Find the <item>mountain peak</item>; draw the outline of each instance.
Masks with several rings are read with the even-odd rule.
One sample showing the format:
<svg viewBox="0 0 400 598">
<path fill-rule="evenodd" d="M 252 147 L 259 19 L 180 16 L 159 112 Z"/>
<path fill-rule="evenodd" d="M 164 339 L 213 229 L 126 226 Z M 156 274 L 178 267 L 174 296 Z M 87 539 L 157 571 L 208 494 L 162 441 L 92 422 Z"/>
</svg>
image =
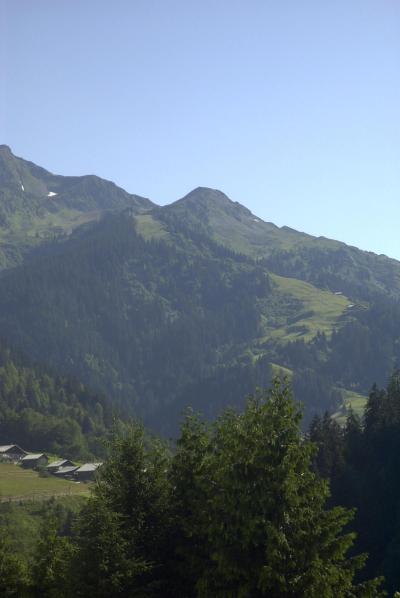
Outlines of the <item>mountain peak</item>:
<svg viewBox="0 0 400 598">
<path fill-rule="evenodd" d="M 227 195 L 220 190 L 205 186 L 198 186 L 188 193 L 186 197 L 191 196 L 189 195 L 199 194 L 204 195 L 208 194 L 225 198 L 228 198 Z"/>
<path fill-rule="evenodd" d="M 95 175 L 75 176 L 65 176 L 55 175 L 31 162 L 15 156 L 8 145 L 0 145 L 0 231 L 18 244 L 21 237 L 25 238 L 27 251 L 34 245 L 41 244 L 53 235 L 67 234 L 81 224 L 99 219 L 105 212 L 129 209 L 137 213 L 151 209 L 154 205 L 150 200 L 128 193 L 113 183 Z M 0 247 L 0 270 L 5 260 L 2 249 Z"/>
<path fill-rule="evenodd" d="M 189 209 L 199 214 L 208 215 L 215 212 L 227 214 L 236 218 L 240 214 L 247 217 L 253 216 L 249 209 L 241 204 L 230 199 L 226 194 L 219 190 L 208 187 L 199 186 L 191 191 L 182 198 L 174 202 L 167 207 L 178 211 Z"/>
<path fill-rule="evenodd" d="M 12 154 L 11 148 L 8 145 L 4 144 L 0 144 L 0 152 L 5 153 Z"/>
<path fill-rule="evenodd" d="M 174 203 L 185 202 L 216 202 L 220 203 L 223 202 L 234 203 L 229 197 L 220 190 L 207 187 L 199 186 L 194 189 L 182 198 Z"/>
<path fill-rule="evenodd" d="M 263 246 L 270 235 L 275 236 L 278 229 L 275 225 L 263 221 L 257 217 L 247 208 L 238 202 L 233 201 L 221 191 L 207 187 L 197 187 L 181 199 L 163 208 L 166 212 L 175 214 L 181 221 L 189 224 L 193 228 L 201 228 L 209 233 L 213 239 L 238 252 L 246 253 L 246 247 L 248 243 L 252 246 L 258 243 Z"/>
</svg>

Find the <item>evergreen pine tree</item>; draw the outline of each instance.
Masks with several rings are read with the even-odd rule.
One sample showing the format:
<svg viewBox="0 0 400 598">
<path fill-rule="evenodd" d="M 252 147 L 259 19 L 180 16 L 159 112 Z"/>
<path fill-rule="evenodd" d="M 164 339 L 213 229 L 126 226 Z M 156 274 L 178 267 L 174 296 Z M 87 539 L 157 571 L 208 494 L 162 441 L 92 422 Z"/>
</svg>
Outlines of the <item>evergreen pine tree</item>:
<svg viewBox="0 0 400 598">
<path fill-rule="evenodd" d="M 202 432 L 197 439 L 203 445 L 194 450 L 191 444 L 197 440 L 193 434 L 182 436 L 175 461 L 180 460 L 182 472 L 186 469 L 182 455 L 197 454 L 199 461 L 195 464 L 196 486 L 201 488 L 201 494 L 187 492 L 186 497 L 189 501 L 181 515 L 187 543 L 192 537 L 191 547 L 200 557 L 206 547 L 209 558 L 196 561 L 203 565 L 196 581 L 197 596 L 236 597 L 269 596 L 316 597 L 377 596 L 379 583 L 374 581 L 358 587 L 354 582 L 355 573 L 364 563 L 364 556 L 349 558 L 346 553 L 353 544 L 354 534 L 342 532 L 352 517 L 352 512 L 339 507 L 326 509 L 325 504 L 329 494 L 327 482 L 318 478 L 309 467 L 316 448 L 303 438 L 300 429 L 301 412 L 290 396 L 289 390 L 277 381 L 269 393 L 259 392 L 249 399 L 244 414 L 226 411 L 219 419 L 206 440 Z M 201 546 L 196 546 L 196 537 L 205 539 Z M 189 568 L 193 564 L 193 553 L 187 559 Z"/>
<path fill-rule="evenodd" d="M 9 541 L 6 531 L 2 528 L 0 536 L 0 596 L 7 598 L 27 598 L 29 595 L 29 588 L 30 584 L 26 565 L 15 552 L 14 548 Z"/>
<path fill-rule="evenodd" d="M 169 463 L 168 452 L 160 442 L 147 439 L 141 425 L 133 424 L 127 426 L 123 432 L 116 435 L 111 444 L 109 458 L 103 467 L 91 498 L 79 517 L 75 532 L 75 596 L 105 598 L 111 596 L 151 596 L 166 595 L 168 572 L 165 565 L 169 551 L 166 546 L 169 540 L 169 494 L 167 478 Z"/>
</svg>

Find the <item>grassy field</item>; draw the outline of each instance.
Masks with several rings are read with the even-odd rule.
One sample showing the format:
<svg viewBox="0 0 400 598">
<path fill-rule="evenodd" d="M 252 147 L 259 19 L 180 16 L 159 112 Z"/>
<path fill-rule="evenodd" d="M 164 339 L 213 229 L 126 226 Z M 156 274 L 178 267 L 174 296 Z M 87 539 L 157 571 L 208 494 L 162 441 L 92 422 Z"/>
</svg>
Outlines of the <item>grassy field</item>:
<svg viewBox="0 0 400 598">
<path fill-rule="evenodd" d="M 58 479 L 54 477 L 39 477 L 38 473 L 31 470 L 24 470 L 20 466 L 13 464 L 0 463 L 0 501 L 15 499 L 44 499 L 57 496 L 88 495 L 89 491 L 89 484 L 79 483 Z"/>
<path fill-rule="evenodd" d="M 273 328 L 266 327 L 264 335 L 260 340 L 260 344 L 270 339 L 285 343 L 301 338 L 307 341 L 313 338 L 318 331 L 323 332 L 329 336 L 341 316 L 347 311 L 350 300 L 343 295 L 336 295 L 332 292 L 321 290 L 306 282 L 291 278 L 282 277 L 274 274 L 269 275 L 275 286 L 276 292 L 283 300 L 292 299 L 304 308 L 298 308 L 298 316 L 294 322 Z"/>
<path fill-rule="evenodd" d="M 358 393 L 350 391 L 345 391 L 345 399 L 344 399 L 347 410 L 352 409 L 355 414 L 361 417 L 363 415 L 366 405 L 367 401 L 367 397 Z"/>
<path fill-rule="evenodd" d="M 135 216 L 137 230 L 141 236 L 147 240 L 156 239 L 160 239 L 167 240 L 169 236 L 168 232 L 160 222 L 156 220 L 149 214 L 140 214 Z"/>
<path fill-rule="evenodd" d="M 344 395 L 344 401 L 342 409 L 341 409 L 333 415 L 335 419 L 340 425 L 344 425 L 350 409 L 352 409 L 357 416 L 362 417 L 364 413 L 365 408 L 367 401 L 367 397 L 358 393 L 348 390 L 343 391 Z"/>
</svg>

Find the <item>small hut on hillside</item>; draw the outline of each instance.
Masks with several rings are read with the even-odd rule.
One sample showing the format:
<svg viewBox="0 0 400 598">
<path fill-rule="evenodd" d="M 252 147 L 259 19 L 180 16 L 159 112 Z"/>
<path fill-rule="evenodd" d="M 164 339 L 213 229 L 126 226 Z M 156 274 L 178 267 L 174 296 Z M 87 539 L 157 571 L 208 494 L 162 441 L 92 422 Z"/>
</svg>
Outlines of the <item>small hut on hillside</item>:
<svg viewBox="0 0 400 598">
<path fill-rule="evenodd" d="M 75 464 L 71 461 L 67 459 L 62 459 L 64 460 L 60 460 L 53 462 L 49 463 L 46 468 L 47 472 L 53 473 L 57 472 L 60 468 L 69 467 L 75 467 Z"/>
<path fill-rule="evenodd" d="M 90 481 L 94 480 L 96 472 L 103 463 L 86 463 L 77 469 L 74 474 L 77 481 Z"/>
<path fill-rule="evenodd" d="M 27 453 L 22 448 L 15 444 L 10 445 L 4 445 L 0 446 L 0 461 L 17 462 L 21 460 Z"/>
<path fill-rule="evenodd" d="M 48 463 L 48 458 L 46 454 L 40 453 L 31 453 L 23 457 L 20 462 L 22 467 L 28 469 L 36 469 L 40 467 L 46 466 Z"/>
<path fill-rule="evenodd" d="M 73 465 L 71 466 L 65 466 L 58 468 L 55 472 L 54 470 L 53 475 L 60 478 L 71 479 L 75 479 L 73 474 L 77 471 L 78 467 L 79 466 Z"/>
</svg>

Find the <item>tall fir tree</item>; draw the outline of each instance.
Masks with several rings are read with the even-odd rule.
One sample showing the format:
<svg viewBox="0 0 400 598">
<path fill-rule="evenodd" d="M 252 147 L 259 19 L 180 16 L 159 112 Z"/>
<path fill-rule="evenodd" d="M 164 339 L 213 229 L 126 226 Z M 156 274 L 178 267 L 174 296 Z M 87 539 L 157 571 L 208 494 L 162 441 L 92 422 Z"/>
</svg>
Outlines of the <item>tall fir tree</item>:
<svg viewBox="0 0 400 598">
<path fill-rule="evenodd" d="M 352 517 L 352 512 L 339 507 L 326 509 L 325 504 L 329 494 L 327 482 L 318 478 L 310 466 L 316 448 L 303 438 L 300 429 L 301 411 L 292 399 L 289 389 L 276 381 L 270 392 L 259 392 L 248 400 L 244 414 L 226 411 L 208 433 L 192 422 L 184 428 L 175 459 L 175 479 L 189 475 L 187 457 L 198 456 L 194 466 L 195 485 L 201 492 L 193 492 L 189 485 L 183 498 L 181 488 L 179 499 L 184 507 L 181 517 L 181 529 L 185 538 L 187 554 L 187 568 L 196 574 L 194 595 L 205 597 L 213 596 L 222 598 L 263 596 L 307 598 L 320 597 L 379 596 L 379 580 L 358 586 L 354 581 L 355 573 L 364 565 L 364 556 L 350 558 L 346 555 L 354 540 L 354 534 L 342 532 Z"/>
</svg>

